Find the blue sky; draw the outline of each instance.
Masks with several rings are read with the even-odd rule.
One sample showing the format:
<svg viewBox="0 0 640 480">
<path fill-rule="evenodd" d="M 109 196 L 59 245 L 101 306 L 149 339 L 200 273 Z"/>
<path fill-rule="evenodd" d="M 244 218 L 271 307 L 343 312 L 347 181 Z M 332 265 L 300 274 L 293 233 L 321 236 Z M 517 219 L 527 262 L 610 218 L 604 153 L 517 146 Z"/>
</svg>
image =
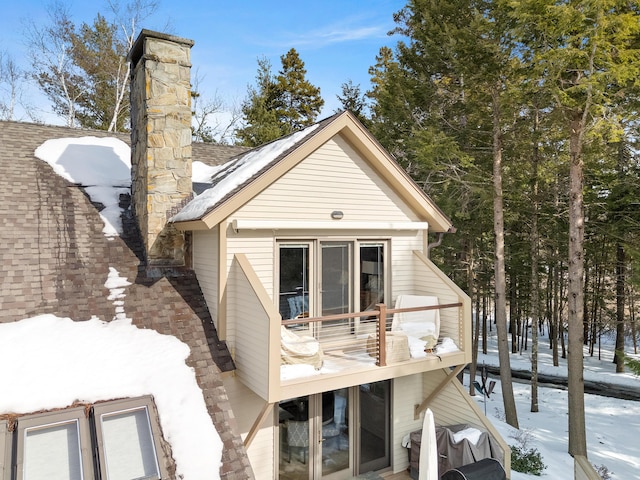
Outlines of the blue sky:
<svg viewBox="0 0 640 480">
<path fill-rule="evenodd" d="M 341 93 L 341 84 L 350 79 L 364 91 L 370 88 L 368 68 L 375 63 L 375 57 L 382 45 L 395 46 L 398 37 L 389 37 L 386 33 L 394 27 L 393 16 L 405 4 L 405 0 L 324 0 L 318 1 L 202 0 L 160 0 L 160 9 L 141 26 L 149 29 L 166 31 L 168 26 L 169 33 L 194 40 L 195 44 L 192 50 L 193 76 L 197 74 L 201 78 L 200 91 L 207 97 L 217 96 L 229 102 L 240 104 L 246 94 L 248 85 L 253 83 L 257 69 L 257 59 L 264 56 L 270 60 L 275 72 L 280 66 L 280 57 L 292 47 L 296 49 L 305 63 L 308 80 L 320 88 L 326 104 L 321 116 L 330 115 L 339 105 L 336 95 Z M 48 0 L 0 0 L 0 51 L 10 52 L 16 60 L 24 59 L 26 50 L 22 41 L 23 25 L 27 17 L 37 22 L 46 22 Z M 91 22 L 98 11 L 106 11 L 106 0 L 89 1 L 71 0 L 66 2 L 76 23 Z"/>
</svg>

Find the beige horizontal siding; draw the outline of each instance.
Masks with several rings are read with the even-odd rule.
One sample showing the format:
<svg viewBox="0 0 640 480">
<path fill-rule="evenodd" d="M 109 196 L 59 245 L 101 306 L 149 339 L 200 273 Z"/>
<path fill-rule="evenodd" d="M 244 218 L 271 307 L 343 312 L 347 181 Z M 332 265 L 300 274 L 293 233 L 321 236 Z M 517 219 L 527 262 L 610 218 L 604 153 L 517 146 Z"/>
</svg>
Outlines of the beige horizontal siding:
<svg viewBox="0 0 640 480">
<path fill-rule="evenodd" d="M 227 283 L 227 310 L 228 318 L 234 320 L 228 324 L 228 336 L 231 349 L 237 369 L 237 374 L 244 384 L 263 398 L 267 400 L 269 393 L 269 354 L 270 320 L 258 298 L 253 292 L 251 285 L 238 263 L 234 260 L 231 266 Z M 251 335 L 243 335 L 242 332 L 251 332 Z"/>
<path fill-rule="evenodd" d="M 503 450 L 505 469 L 510 476 L 510 448 L 491 423 L 485 416 L 457 379 L 453 379 L 432 401 L 428 407 L 433 411 L 436 424 L 440 426 L 463 424 L 468 424 L 487 431 L 493 436 Z M 446 377 L 448 372 L 443 370 L 424 373 L 424 393 L 425 399 Z"/>
<path fill-rule="evenodd" d="M 399 294 L 415 294 L 415 290 L 414 281 L 416 262 L 412 252 L 413 250 L 421 248 L 422 242 L 422 232 L 414 232 L 410 235 L 408 231 L 406 234 L 396 234 L 392 239 L 392 262 L 391 266 L 392 272 L 392 301 L 389 306 L 393 306 L 396 298 Z"/>
<path fill-rule="evenodd" d="M 392 430 L 392 465 L 394 473 L 402 471 L 406 469 L 408 465 L 408 458 L 407 449 L 402 446 L 402 440 L 404 436 L 412 432 L 420 429 L 422 425 L 422 419 L 414 419 L 414 406 L 421 403 L 423 399 L 423 387 L 421 374 L 407 376 L 393 379 L 393 412 L 392 417 L 393 421 Z"/>
<path fill-rule="evenodd" d="M 273 298 L 274 264 L 276 256 L 273 232 L 257 230 L 248 232 L 236 233 L 230 233 L 227 240 L 227 252 L 228 264 L 230 265 L 235 254 L 244 254 L 250 262 L 251 266 L 259 278 L 263 286 L 271 298 Z M 231 322 L 233 317 L 228 317 Z"/>
<path fill-rule="evenodd" d="M 215 325 L 218 327 L 218 321 L 217 317 L 218 309 L 218 235 L 217 233 L 218 227 L 208 231 L 193 231 L 193 267 Z"/>
<path fill-rule="evenodd" d="M 233 218 L 244 219 L 267 219 L 321 221 L 330 220 L 330 212 L 337 209 L 344 212 L 344 219 L 350 221 L 370 221 L 372 217 L 379 221 L 405 222 L 418 220 L 416 216 L 361 156 L 354 151 L 345 140 L 338 136 L 328 142 L 276 181 L 235 213 Z"/>
<path fill-rule="evenodd" d="M 237 377 L 226 377 L 224 382 L 225 389 L 231 403 L 238 428 L 237 433 L 244 439 L 261 413 L 266 404 L 264 400 L 258 396 L 239 381 Z M 270 480 L 274 478 L 276 453 L 274 445 L 274 415 L 268 415 L 247 450 L 248 455 L 255 475 L 256 480 Z"/>
</svg>

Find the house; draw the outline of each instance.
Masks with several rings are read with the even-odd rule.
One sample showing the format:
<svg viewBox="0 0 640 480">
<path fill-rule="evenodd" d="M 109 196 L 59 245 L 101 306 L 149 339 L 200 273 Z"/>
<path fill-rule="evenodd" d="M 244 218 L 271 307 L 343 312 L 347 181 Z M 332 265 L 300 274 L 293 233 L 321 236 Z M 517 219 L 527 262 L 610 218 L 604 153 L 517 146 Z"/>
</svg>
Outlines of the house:
<svg viewBox="0 0 640 480">
<path fill-rule="evenodd" d="M 494 439 L 502 461 L 509 472 L 509 448 L 455 379 L 471 358 L 471 309 L 469 297 L 429 260 L 429 250 L 438 245 L 438 237 L 454 230 L 448 218 L 349 112 L 334 115 L 302 131 L 236 156 L 210 176 L 210 187 L 192 200 L 182 203 L 168 223 L 188 239 L 190 262 L 202 288 L 219 336 L 226 341 L 236 364 L 234 374 L 223 379 L 257 478 L 346 478 L 369 471 L 406 471 L 409 459 L 402 440 L 421 426 L 423 410 L 430 407 L 439 426 L 467 424 L 484 429 Z M 426 320 L 439 324 L 439 332 L 424 331 Z M 425 334 L 432 334 L 439 345 L 426 345 Z"/>
<path fill-rule="evenodd" d="M 219 338 L 194 271 L 177 265 L 149 267 L 145 259 L 144 241 L 129 207 L 129 135 L 5 121 L 0 122 L 0 167 L 2 174 L 0 193 L 0 374 L 4 384 L 0 393 L 0 479 L 43 478 L 128 478 L 241 479 L 254 477 L 221 377 L 235 368 L 226 344 Z M 243 149 L 196 145 L 192 149 L 200 160 L 214 165 Z M 103 173 L 118 179 L 122 182 L 95 185 Z M 104 192 L 115 193 L 115 204 Z M 121 451 L 109 450 L 113 446 L 125 446 Z M 137 422 L 145 428 L 132 429 Z M 52 160 L 54 168 L 42 159 Z"/>
<path fill-rule="evenodd" d="M 73 468 L 88 478 L 108 475 L 110 451 L 125 458 L 117 466 L 141 465 L 148 478 L 255 478 L 347 478 L 368 472 L 400 473 L 410 465 L 406 439 L 421 427 L 424 410 L 431 409 L 439 426 L 465 425 L 482 430 L 509 473 L 509 448 L 455 378 L 471 358 L 471 307 L 469 299 L 428 257 L 442 235 L 454 230 L 449 219 L 349 112 L 337 114 L 299 132 L 252 150 L 190 143 L 190 40 L 144 30 L 132 49 L 132 137 L 11 122 L 0 122 L 0 165 L 4 173 L 0 214 L 2 226 L 0 253 L 4 274 L 0 298 L 0 366 L 13 382 L 0 397 L 0 478 L 20 478 L 48 445 L 61 437 L 75 442 Z M 143 422 L 146 437 L 129 433 L 134 420 Z M 97 169 L 112 180 L 100 184 L 92 174 Z M 67 451 L 58 447 L 51 452 L 72 459 Z M 119 180 L 126 169 L 131 180 Z"/>
</svg>

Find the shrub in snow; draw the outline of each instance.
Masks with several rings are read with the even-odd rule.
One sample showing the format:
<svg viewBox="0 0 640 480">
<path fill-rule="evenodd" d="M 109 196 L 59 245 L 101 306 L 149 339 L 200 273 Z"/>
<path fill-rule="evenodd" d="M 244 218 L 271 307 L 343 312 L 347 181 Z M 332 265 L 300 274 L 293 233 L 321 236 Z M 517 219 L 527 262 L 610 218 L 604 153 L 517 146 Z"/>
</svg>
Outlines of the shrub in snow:
<svg viewBox="0 0 640 480">
<path fill-rule="evenodd" d="M 526 450 L 517 446 L 511 446 L 511 468 L 515 471 L 522 473 L 530 474 L 540 476 L 546 467 L 543 462 L 540 454 L 537 449 L 532 449 Z"/>
<path fill-rule="evenodd" d="M 599 466 L 594 464 L 593 466 L 597 473 L 600 477 L 603 480 L 611 480 L 613 472 L 610 472 L 606 466 L 605 465 L 601 465 Z"/>
</svg>

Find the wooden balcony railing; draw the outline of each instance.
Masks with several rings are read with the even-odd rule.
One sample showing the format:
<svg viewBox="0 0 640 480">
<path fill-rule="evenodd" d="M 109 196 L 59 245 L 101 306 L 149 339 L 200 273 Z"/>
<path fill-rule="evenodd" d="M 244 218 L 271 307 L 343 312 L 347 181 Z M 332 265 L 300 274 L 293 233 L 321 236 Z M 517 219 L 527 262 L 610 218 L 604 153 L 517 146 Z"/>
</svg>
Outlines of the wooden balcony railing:
<svg viewBox="0 0 640 480">
<path fill-rule="evenodd" d="M 464 305 L 459 302 L 446 304 L 422 306 L 408 308 L 390 309 L 384 304 L 377 304 L 375 309 L 361 312 L 341 313 L 318 317 L 307 317 L 283 320 L 281 324 L 302 332 L 306 335 L 313 335 L 320 344 L 324 352 L 331 354 L 339 351 L 342 356 L 356 358 L 375 357 L 376 366 L 387 366 L 386 352 L 387 334 L 391 329 L 393 314 L 455 308 L 459 309 Z M 370 339 L 374 333 L 375 345 L 372 352 Z"/>
</svg>

